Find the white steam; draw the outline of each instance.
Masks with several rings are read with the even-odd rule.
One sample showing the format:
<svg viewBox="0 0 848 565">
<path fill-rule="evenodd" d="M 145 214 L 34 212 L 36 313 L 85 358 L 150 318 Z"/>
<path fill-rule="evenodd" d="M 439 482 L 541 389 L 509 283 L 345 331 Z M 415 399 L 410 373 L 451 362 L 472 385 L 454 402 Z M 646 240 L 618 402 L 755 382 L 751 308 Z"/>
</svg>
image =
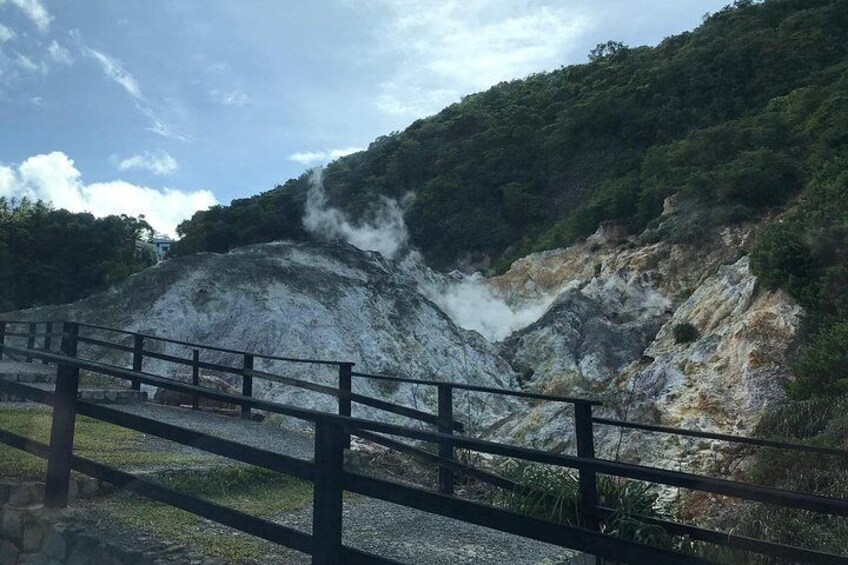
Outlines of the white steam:
<svg viewBox="0 0 848 565">
<path fill-rule="evenodd" d="M 420 253 L 410 247 L 408 231 L 403 216 L 404 207 L 394 199 L 382 198 L 378 206 L 369 212 L 370 220 L 355 226 L 342 211 L 329 206 L 320 169 L 313 169 L 303 222 L 309 232 L 325 239 L 335 240 L 342 239 L 361 250 L 375 251 L 388 258 L 399 260 L 399 264 L 413 275 L 418 282 L 420 292 L 435 303 L 460 327 L 478 332 L 490 341 L 499 341 L 539 319 L 555 299 L 553 295 L 517 306 L 511 305 L 493 292 L 479 273 L 469 276 L 446 277 L 432 272 L 423 262 Z"/>
<path fill-rule="evenodd" d="M 322 180 L 322 169 L 316 168 L 312 172 L 310 189 L 307 196 L 307 202 L 303 222 L 305 228 L 311 233 L 327 239 L 343 239 L 360 250 L 375 251 L 388 258 L 396 258 L 407 245 L 409 238 L 403 217 L 403 212 L 398 202 L 392 199 L 384 198 L 380 207 L 373 211 L 373 220 L 355 227 L 341 210 L 329 207 Z"/>
<path fill-rule="evenodd" d="M 448 281 L 438 284 L 427 283 L 419 284 L 420 291 L 446 312 L 457 325 L 466 329 L 476 330 L 490 341 L 499 341 L 507 337 L 512 333 L 529 325 L 536 321 L 545 313 L 556 297 L 549 296 L 517 306 L 510 306 L 505 300 L 494 293 L 479 273 L 456 280 Z"/>
</svg>

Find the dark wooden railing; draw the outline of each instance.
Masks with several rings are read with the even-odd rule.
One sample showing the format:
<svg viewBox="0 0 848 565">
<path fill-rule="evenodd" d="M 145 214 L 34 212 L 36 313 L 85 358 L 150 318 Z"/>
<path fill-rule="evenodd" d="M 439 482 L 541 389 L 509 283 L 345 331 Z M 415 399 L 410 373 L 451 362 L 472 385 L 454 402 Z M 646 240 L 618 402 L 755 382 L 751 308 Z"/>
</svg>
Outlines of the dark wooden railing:
<svg viewBox="0 0 848 565">
<path fill-rule="evenodd" d="M 60 332 L 45 323 L 0 321 L 0 359 L 6 356 L 57 365 L 57 384 L 54 392 L 0 379 L 0 391 L 53 406 L 53 424 L 49 446 L 0 429 L 0 441 L 48 460 L 46 503 L 54 508 L 66 505 L 70 470 L 81 472 L 256 536 L 308 553 L 316 564 L 396 562 L 342 545 L 342 492 L 348 491 L 614 560 L 637 564 L 708 563 L 702 558 L 620 539 L 600 532 L 600 523 L 614 511 L 598 505 L 597 474 L 602 474 L 848 518 L 848 499 L 822 496 L 601 459 L 595 455 L 593 430 L 595 424 L 838 456 L 848 461 L 848 451 L 770 440 L 688 430 L 595 417 L 591 409 L 599 402 L 578 398 L 556 397 L 478 386 L 353 372 L 353 363 L 306 359 L 304 363 L 338 367 L 339 385 L 335 388 L 254 370 L 254 358 L 301 362 L 294 359 L 189 343 L 84 324 L 62 323 Z M 314 482 L 312 535 L 232 510 L 74 455 L 73 448 L 74 419 L 79 414 Z M 77 397 L 80 370 L 128 381 L 132 387 L 152 386 L 192 395 L 194 408 L 201 397 L 238 406 L 245 416 L 253 409 L 294 417 L 315 426 L 314 461 L 307 461 L 237 443 L 96 404 L 80 401 Z M 453 456 L 455 449 L 573 469 L 579 474 L 581 528 L 553 523 L 453 496 L 455 474 L 465 474 L 503 489 L 526 488 L 492 472 L 457 462 Z M 569 403 L 574 404 L 577 455 L 558 454 L 462 436 L 462 425 L 453 418 L 453 389 Z M 343 452 L 351 435 L 420 457 L 439 467 L 439 493 L 344 471 Z M 662 527 L 672 535 L 795 562 L 847 564 L 848 557 L 726 533 L 645 516 L 644 521 Z M 438 387 L 439 406 L 435 415 L 352 393 L 353 378 L 380 379 Z M 252 398 L 252 378 L 256 377 L 338 397 L 338 415 Z M 351 402 L 359 402 L 436 427 L 436 431 L 352 417 Z M 200 368 L 243 376 L 241 395 L 199 387 Z M 132 369 L 79 357 L 80 343 L 132 353 Z M 143 371 L 145 356 L 192 367 L 192 384 Z M 192 348 L 191 360 L 149 351 L 143 344 L 154 339 Z M 199 361 L 203 349 L 240 355 L 243 363 L 239 368 Z M 131 335 L 132 346 L 79 335 L 82 328 Z M 405 438 L 439 445 L 438 455 L 393 438 Z M 25 347 L 10 345 L 15 339 L 23 340 Z M 59 352 L 50 350 L 61 337 Z M 26 331 L 9 331 L 22 326 Z"/>
</svg>

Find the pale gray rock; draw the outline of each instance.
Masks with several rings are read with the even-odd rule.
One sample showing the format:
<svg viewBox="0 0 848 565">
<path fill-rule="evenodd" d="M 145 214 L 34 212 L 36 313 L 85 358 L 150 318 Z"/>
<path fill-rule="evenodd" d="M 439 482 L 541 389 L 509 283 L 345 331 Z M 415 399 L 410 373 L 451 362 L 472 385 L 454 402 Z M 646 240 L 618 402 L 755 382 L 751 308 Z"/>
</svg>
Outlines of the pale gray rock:
<svg viewBox="0 0 848 565">
<path fill-rule="evenodd" d="M 785 385 L 791 378 L 788 356 L 801 325 L 803 309 L 783 292 L 767 292 L 758 286 L 747 256 L 739 257 L 739 242 L 749 239 L 745 233 L 727 232 L 698 247 L 661 243 L 646 245 L 613 245 L 601 231 L 586 242 L 563 250 L 533 255 L 516 262 L 510 272 L 490 282 L 506 298 L 517 303 L 560 288 L 559 296 L 542 318 L 503 341 L 500 350 L 526 380 L 525 386 L 542 393 L 599 398 L 606 404 L 595 411 L 605 416 L 690 429 L 749 435 L 765 409 L 785 399 Z M 735 456 L 730 444 L 629 431 L 598 425 L 595 434 L 597 451 L 604 456 L 651 465 L 702 472 L 724 465 Z M 574 446 L 572 412 L 559 403 L 541 403 L 506 418 L 490 431 L 493 438 L 573 452 Z M 678 344 L 674 338 L 674 327 L 684 323 L 694 325 L 700 334 L 696 341 Z"/>
<path fill-rule="evenodd" d="M 226 254 L 205 253 L 169 260 L 138 274 L 107 291 L 70 305 L 34 309 L 13 314 L 15 318 L 76 320 L 187 341 L 280 356 L 356 362 L 355 370 L 513 389 L 518 384 L 510 365 L 498 356 L 496 349 L 478 334 L 458 327 L 432 302 L 418 292 L 417 281 L 398 263 L 342 243 L 300 243 L 278 242 L 240 248 Z M 436 399 L 435 388 L 356 379 L 354 391 L 434 412 Z M 334 412 L 338 403 L 334 398 L 263 380 L 255 380 L 254 390 L 257 397 Z M 502 416 L 510 405 L 506 401 L 488 396 L 457 394 L 456 415 L 481 426 Z M 256 360 L 256 369 L 328 384 L 338 383 L 336 368 Z M 129 366 L 129 354 L 107 354 L 97 347 L 84 346 L 81 354 Z M 190 359 L 191 348 L 154 341 L 147 346 L 153 350 Z M 240 366 L 241 358 L 231 354 L 203 351 L 200 360 Z M 175 373 L 174 365 L 148 358 L 143 369 L 167 376 Z M 385 412 L 354 405 L 354 415 L 387 418 Z M 99 331 L 98 337 L 129 344 L 128 338 Z M 238 377 L 228 376 L 229 382 L 238 383 Z"/>
</svg>

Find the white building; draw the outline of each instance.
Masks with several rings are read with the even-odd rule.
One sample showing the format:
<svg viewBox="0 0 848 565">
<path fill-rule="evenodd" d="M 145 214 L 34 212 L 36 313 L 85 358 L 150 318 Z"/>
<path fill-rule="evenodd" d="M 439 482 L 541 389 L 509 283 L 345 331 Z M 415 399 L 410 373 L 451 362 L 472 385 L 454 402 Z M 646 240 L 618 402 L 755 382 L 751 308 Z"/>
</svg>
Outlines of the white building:
<svg viewBox="0 0 848 565">
<path fill-rule="evenodd" d="M 163 260 L 170 249 L 171 245 L 176 241 L 171 239 L 157 236 L 150 239 L 149 242 L 154 247 L 154 251 L 157 261 Z"/>
</svg>

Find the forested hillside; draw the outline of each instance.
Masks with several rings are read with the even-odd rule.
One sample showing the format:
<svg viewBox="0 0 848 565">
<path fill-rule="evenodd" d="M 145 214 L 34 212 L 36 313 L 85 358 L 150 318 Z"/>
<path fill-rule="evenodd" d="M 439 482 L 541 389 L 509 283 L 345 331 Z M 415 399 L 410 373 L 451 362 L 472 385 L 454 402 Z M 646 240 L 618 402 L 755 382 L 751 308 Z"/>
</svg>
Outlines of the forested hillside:
<svg viewBox="0 0 848 565">
<path fill-rule="evenodd" d="M 152 264 L 154 260 L 150 254 L 140 251 L 137 246 L 138 240 L 146 240 L 152 233 L 152 229 L 142 220 L 124 216 L 112 216 L 97 218 L 90 214 L 56 210 L 41 202 L 13 201 L 0 197 L 0 312 L 40 305 L 65 303 L 73 301 L 105 288 Z"/>
<path fill-rule="evenodd" d="M 331 204 L 363 219 L 380 196 L 416 195 L 406 215 L 414 243 L 434 266 L 448 268 L 464 258 L 479 266 L 503 267 L 526 252 L 565 245 L 595 230 L 602 220 L 619 220 L 634 230 L 644 228 L 659 214 L 665 196 L 680 192 L 712 207 L 712 222 L 733 222 L 785 203 L 841 150 L 848 112 L 845 104 L 848 43 L 848 6 L 844 0 L 771 0 L 760 4 L 745 0 L 707 18 L 697 30 L 668 38 L 656 47 L 631 48 L 611 42 L 594 49 L 588 63 L 505 83 L 469 97 L 432 117 L 416 121 L 407 130 L 377 139 L 366 151 L 337 160 L 326 168 L 324 182 Z M 218 251 L 246 243 L 305 236 L 300 220 L 308 182 L 306 174 L 262 195 L 200 213 L 180 227 L 184 239 L 177 252 Z"/>
<path fill-rule="evenodd" d="M 742 0 L 707 18 L 697 30 L 671 37 L 655 47 L 630 48 L 613 42 L 599 46 L 590 54 L 590 62 L 498 85 L 372 143 L 368 150 L 334 161 L 322 175 L 330 203 L 362 221 L 381 197 L 415 196 L 405 215 L 414 242 L 432 265 L 448 269 L 462 262 L 498 270 L 528 252 L 564 246 L 595 231 L 601 222 L 616 221 L 645 238 L 696 244 L 719 225 L 761 218 L 773 218 L 752 253 L 752 268 L 767 287 L 786 289 L 809 313 L 796 373 L 802 377 L 794 387 L 797 397 L 848 391 L 848 358 L 842 345 L 848 337 L 848 121 L 848 0 L 770 0 L 760 3 Z M 202 250 L 221 251 L 250 242 L 307 237 L 301 221 L 309 180 L 306 174 L 264 194 L 199 213 L 178 228 L 184 238 L 174 250 L 181 255 Z M 665 197 L 674 194 L 695 220 L 677 224 L 658 222 Z"/>
</svg>

